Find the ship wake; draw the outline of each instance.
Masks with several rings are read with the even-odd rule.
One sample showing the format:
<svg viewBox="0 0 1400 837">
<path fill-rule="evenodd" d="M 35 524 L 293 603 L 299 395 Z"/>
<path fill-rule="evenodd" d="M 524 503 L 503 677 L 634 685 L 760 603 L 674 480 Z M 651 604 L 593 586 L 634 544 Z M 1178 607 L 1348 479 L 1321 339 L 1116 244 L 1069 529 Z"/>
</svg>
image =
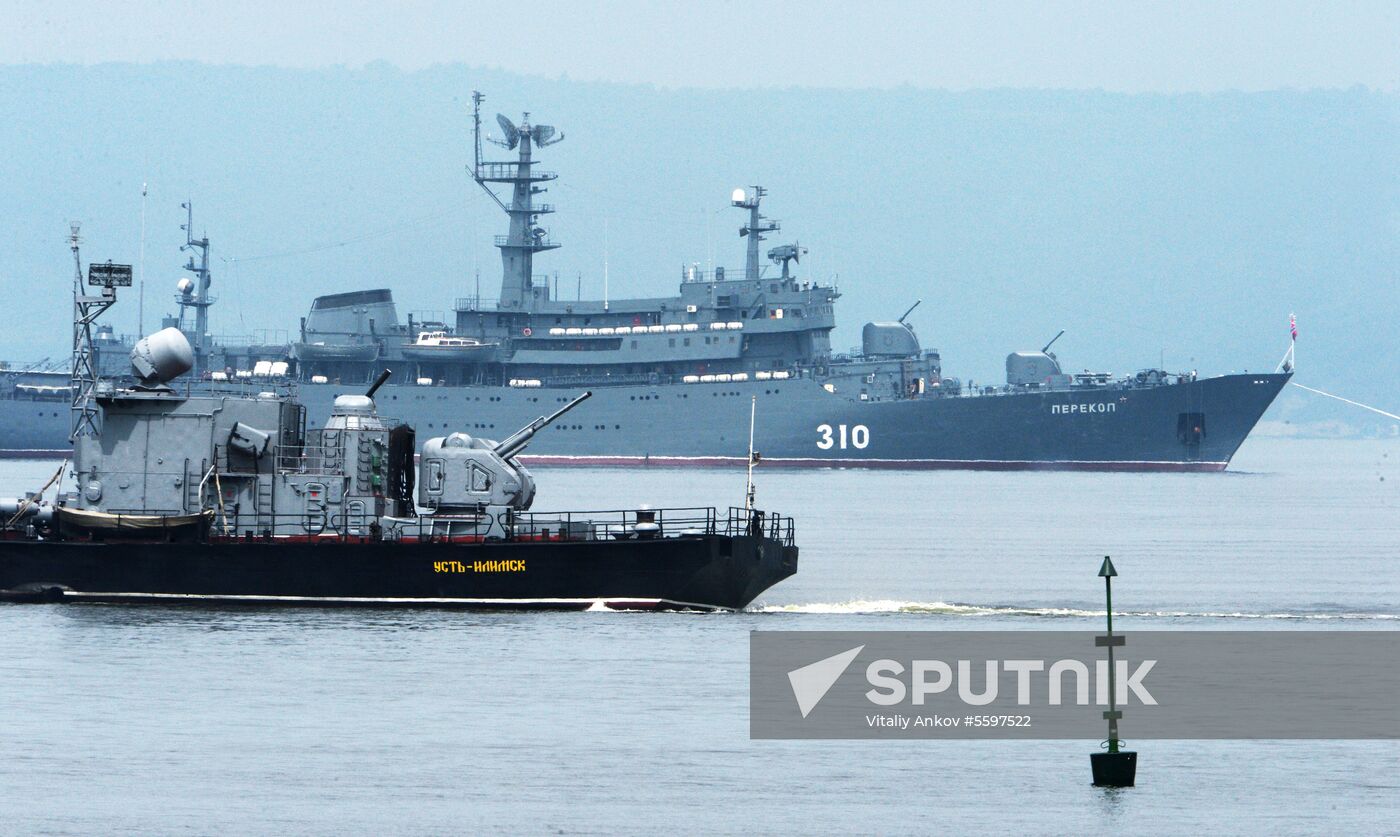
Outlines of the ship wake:
<svg viewBox="0 0 1400 837">
<path fill-rule="evenodd" d="M 1055 619 L 1105 617 L 1104 610 L 1057 607 L 1044 607 L 1009 605 L 985 605 L 937 601 L 925 602 L 888 599 L 860 600 L 842 602 L 755 606 L 750 611 L 760 613 L 833 614 L 852 615 L 883 614 L 921 614 L 956 617 L 1021 617 Z M 1115 611 L 1115 616 L 1166 619 L 1276 620 L 1299 621 L 1327 621 L 1344 620 L 1367 621 L 1400 621 L 1400 613 L 1348 611 L 1273 611 L 1267 612 L 1233 611 L 1142 610 L 1138 611 Z"/>
</svg>

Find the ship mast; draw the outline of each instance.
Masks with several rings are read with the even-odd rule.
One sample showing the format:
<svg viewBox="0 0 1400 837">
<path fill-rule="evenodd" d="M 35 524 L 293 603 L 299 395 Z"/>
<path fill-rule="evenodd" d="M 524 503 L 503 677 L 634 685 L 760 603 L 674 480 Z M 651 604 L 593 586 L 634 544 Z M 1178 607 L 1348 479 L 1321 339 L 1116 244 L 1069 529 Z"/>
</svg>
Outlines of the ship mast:
<svg viewBox="0 0 1400 837">
<path fill-rule="evenodd" d="M 187 243 L 179 248 L 183 251 L 198 250 L 200 257 L 198 265 L 192 253 L 183 269 L 195 275 L 196 279 L 188 290 L 183 284 L 177 302 L 181 307 L 183 327 L 183 311 L 187 306 L 195 309 L 195 333 L 192 341 L 195 357 L 194 375 L 198 376 L 203 373 L 208 349 L 208 308 L 215 301 L 209 294 L 211 279 L 209 268 L 209 240 L 206 235 L 199 239 L 193 238 L 192 201 L 186 201 L 180 206 L 187 210 L 187 222 L 181 227 L 187 234 Z"/>
<path fill-rule="evenodd" d="M 749 210 L 749 221 L 740 231 L 740 237 L 748 237 L 745 279 L 755 280 L 760 278 L 761 268 L 759 261 L 760 255 L 760 244 L 765 238 L 765 233 L 779 231 L 780 223 L 775 220 L 771 220 L 760 214 L 760 205 L 762 197 L 766 195 L 766 188 L 756 185 L 747 193 L 741 189 L 736 189 L 732 197 L 732 206 Z"/>
<path fill-rule="evenodd" d="M 90 264 L 87 285 L 102 288 L 99 295 L 89 295 L 84 287 L 80 251 L 79 223 L 70 224 L 69 242 L 74 261 L 72 363 L 70 381 L 72 398 L 71 407 L 70 442 L 82 437 L 100 435 L 100 413 L 95 405 L 98 374 L 92 341 L 91 324 L 116 302 L 115 287 L 132 285 L 131 265 Z"/>
<path fill-rule="evenodd" d="M 548 287 L 536 288 L 533 281 L 533 254 L 561 246 L 549 239 L 547 230 L 538 224 L 539 216 L 555 212 L 552 204 L 533 202 L 534 195 L 548 191 L 540 184 L 557 178 L 556 173 L 533 170 L 532 148 L 555 144 L 565 137 L 551 125 L 530 125 L 527 111 L 518 127 L 501 113 L 495 117 L 503 133 L 502 139 L 485 139 L 508 150 L 518 149 L 518 160 L 497 162 L 483 160 L 480 109 L 484 96 L 479 92 L 473 91 L 474 179 L 510 218 L 508 235 L 496 237 L 495 244 L 502 252 L 503 274 L 499 305 L 503 309 L 533 310 L 537 303 L 548 300 Z M 492 190 L 491 183 L 511 184 L 511 201 L 506 203 Z"/>
</svg>

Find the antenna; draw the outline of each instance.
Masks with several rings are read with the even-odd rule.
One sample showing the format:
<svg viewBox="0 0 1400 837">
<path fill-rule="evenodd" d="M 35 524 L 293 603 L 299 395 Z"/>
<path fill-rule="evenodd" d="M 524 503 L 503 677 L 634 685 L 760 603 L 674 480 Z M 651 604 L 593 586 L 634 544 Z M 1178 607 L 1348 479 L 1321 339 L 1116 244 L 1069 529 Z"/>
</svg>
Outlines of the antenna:
<svg viewBox="0 0 1400 837">
<path fill-rule="evenodd" d="M 140 235 L 140 242 L 138 266 L 138 325 L 137 334 L 138 338 L 145 336 L 144 325 L 144 257 L 146 238 L 146 200 L 148 192 L 147 183 L 143 180 L 141 192 Z"/>
<path fill-rule="evenodd" d="M 903 324 L 906 318 L 921 304 L 922 300 L 918 299 L 914 304 L 910 306 L 898 320 L 899 324 Z"/>
<path fill-rule="evenodd" d="M 472 94 L 473 108 L 474 163 L 473 175 L 480 171 L 482 153 L 480 127 L 480 104 L 485 98 L 483 94 L 474 90 Z"/>
<path fill-rule="evenodd" d="M 1051 347 L 1065 332 L 1065 330 L 1061 329 L 1054 338 L 1043 347 L 1041 351 L 1043 353 L 1047 353 Z"/>
<path fill-rule="evenodd" d="M 603 303 L 605 312 L 609 310 L 609 219 L 605 215 L 604 248 L 604 298 Z"/>
</svg>

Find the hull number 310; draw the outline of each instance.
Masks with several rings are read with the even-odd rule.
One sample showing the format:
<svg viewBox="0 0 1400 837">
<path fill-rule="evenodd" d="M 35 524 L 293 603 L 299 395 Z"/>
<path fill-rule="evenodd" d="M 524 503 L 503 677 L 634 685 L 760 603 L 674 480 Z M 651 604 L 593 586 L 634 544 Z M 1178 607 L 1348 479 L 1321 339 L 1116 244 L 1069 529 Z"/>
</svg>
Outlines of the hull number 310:
<svg viewBox="0 0 1400 837">
<path fill-rule="evenodd" d="M 864 425 L 859 424 L 852 426 L 841 424 L 835 426 L 828 424 L 822 424 L 817 427 L 818 438 L 817 447 L 822 450 L 855 448 L 864 449 L 868 446 L 870 434 L 868 428 Z"/>
</svg>

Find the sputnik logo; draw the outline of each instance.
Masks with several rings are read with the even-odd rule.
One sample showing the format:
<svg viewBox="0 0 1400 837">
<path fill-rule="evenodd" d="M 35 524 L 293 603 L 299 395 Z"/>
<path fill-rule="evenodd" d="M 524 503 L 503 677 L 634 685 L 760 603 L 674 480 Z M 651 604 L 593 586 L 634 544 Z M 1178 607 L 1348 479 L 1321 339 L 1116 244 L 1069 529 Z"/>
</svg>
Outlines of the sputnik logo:
<svg viewBox="0 0 1400 837">
<path fill-rule="evenodd" d="M 788 672 L 788 678 L 802 716 L 805 719 L 846 670 L 859 653 L 864 649 L 863 645 Z"/>
</svg>

